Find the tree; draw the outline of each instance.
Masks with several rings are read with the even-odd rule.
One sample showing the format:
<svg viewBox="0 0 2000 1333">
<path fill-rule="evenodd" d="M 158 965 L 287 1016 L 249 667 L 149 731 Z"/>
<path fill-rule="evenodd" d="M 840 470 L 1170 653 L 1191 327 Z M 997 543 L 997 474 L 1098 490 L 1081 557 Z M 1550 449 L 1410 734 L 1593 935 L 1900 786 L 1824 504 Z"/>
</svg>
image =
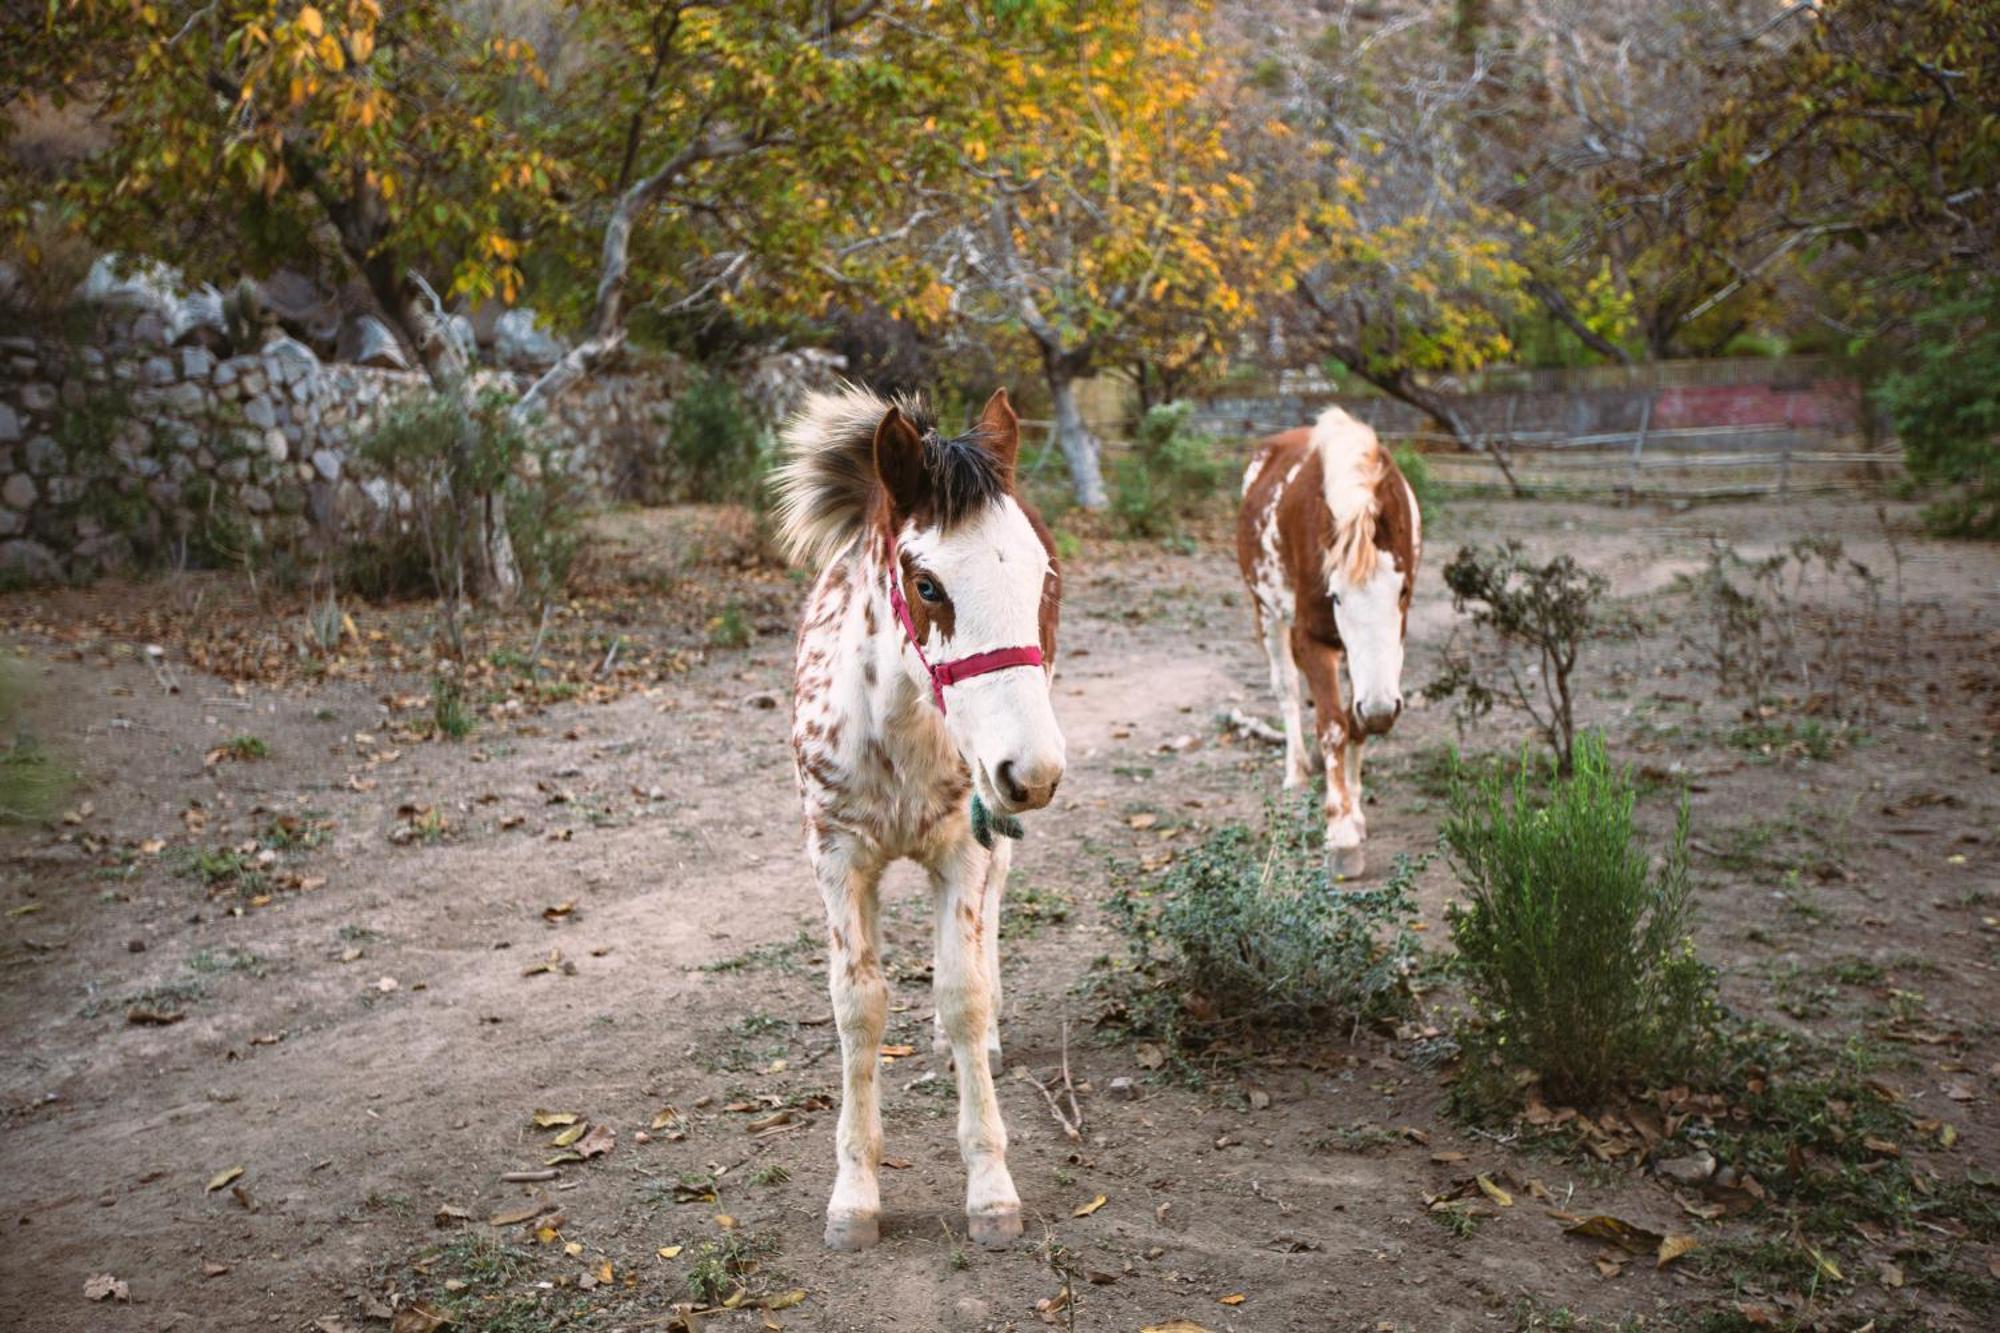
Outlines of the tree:
<svg viewBox="0 0 2000 1333">
<path fill-rule="evenodd" d="M 1078 503 L 1092 509 L 1107 504 L 1097 440 L 1077 405 L 1075 381 L 1103 365 L 1206 355 L 1251 317 L 1259 289 L 1278 285 L 1296 228 L 1255 228 L 1257 187 L 1236 169 L 1226 137 L 1231 122 L 1223 71 L 1191 17 L 1162 21 L 1132 4 L 1019 6 L 991 22 L 975 17 L 958 49 L 979 66 L 963 75 L 962 165 L 979 195 L 941 230 L 939 276 L 949 314 L 1025 332 L 1039 358 Z"/>
<path fill-rule="evenodd" d="M 1945 498 L 1924 512 L 1928 527 L 1942 535 L 2000 539 L 2000 283 L 1988 282 L 1981 291 L 1937 304 L 1917 318 L 1918 337 L 1904 367 L 1887 378 L 1877 392 L 1902 441 L 1909 470 L 1920 481 L 1945 488 Z"/>
<path fill-rule="evenodd" d="M 198 279 L 328 256 L 364 279 L 380 309 L 440 387 L 460 391 L 468 352 L 450 334 L 446 300 L 515 299 L 532 279 L 537 299 L 560 313 L 588 312 L 581 341 L 514 404 L 521 423 L 618 351 L 633 304 L 672 309 L 740 294 L 761 265 L 781 269 L 774 302 L 809 306 L 881 248 L 862 241 L 828 255 L 828 242 L 881 211 L 896 144 L 929 147 L 904 121 L 940 45 L 885 19 L 895 7 L 862 0 L 844 9 L 818 0 L 623 0 L 511 15 L 560 56 L 551 62 L 502 16 L 440 0 L 329 0 L 324 4 L 115 4 L 108 0 L 65 0 L 30 18 L 16 7 L 0 42 L 26 52 L 24 93 L 60 104 L 84 88 L 106 144 L 50 183 L 98 243 L 170 260 Z M 506 597 L 517 581 L 499 522 L 484 545 L 485 590 Z M 12 208 L 0 221 L 23 228 L 27 214 Z"/>
</svg>

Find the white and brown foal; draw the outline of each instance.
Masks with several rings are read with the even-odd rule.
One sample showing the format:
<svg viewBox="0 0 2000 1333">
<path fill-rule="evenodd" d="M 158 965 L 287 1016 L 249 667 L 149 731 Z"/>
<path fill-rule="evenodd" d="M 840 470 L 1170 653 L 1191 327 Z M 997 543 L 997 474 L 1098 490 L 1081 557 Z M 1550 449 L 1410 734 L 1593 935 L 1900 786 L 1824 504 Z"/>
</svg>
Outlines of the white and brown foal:
<svg viewBox="0 0 2000 1333">
<path fill-rule="evenodd" d="M 1370 428 L 1333 406 L 1312 426 L 1279 434 L 1260 443 L 1246 471 L 1237 531 L 1239 561 L 1284 717 L 1287 788 L 1309 783 L 1312 771 L 1302 723 L 1301 673 L 1313 697 L 1319 750 L 1325 767 L 1328 880 L 1359 878 L 1365 869 L 1360 757 L 1363 739 L 1387 732 L 1404 707 L 1400 682 L 1408 614 L 1421 546 L 1421 520 L 1414 494 Z M 1344 704 L 1338 677 L 1344 661 L 1350 679 L 1352 706 Z"/>
<path fill-rule="evenodd" d="M 1000 991 L 997 945 L 1000 901 L 1009 865 L 1015 814 L 1047 806 L 1064 771 L 1065 747 L 1050 701 L 1060 582 L 1048 532 L 1014 487 L 1019 427 L 1004 391 L 995 393 L 970 434 L 945 439 L 914 399 L 886 400 L 851 386 L 809 398 L 783 430 L 786 458 L 777 476 L 781 533 L 793 556 L 822 568 L 805 611 L 798 645 L 793 742 L 810 858 L 828 916 L 830 989 L 843 1055 L 843 1092 L 836 1139 L 837 1175 L 827 1211 L 826 1244 L 845 1251 L 870 1246 L 880 1236 L 878 1170 L 883 1154 L 877 1070 L 890 995 L 878 944 L 878 884 L 888 863 L 906 857 L 928 869 L 936 904 L 934 1051 L 955 1065 L 970 1235 L 982 1245 L 1004 1245 L 1022 1233 L 1021 1205 L 1005 1161 L 1007 1139 L 992 1081 Z"/>
</svg>

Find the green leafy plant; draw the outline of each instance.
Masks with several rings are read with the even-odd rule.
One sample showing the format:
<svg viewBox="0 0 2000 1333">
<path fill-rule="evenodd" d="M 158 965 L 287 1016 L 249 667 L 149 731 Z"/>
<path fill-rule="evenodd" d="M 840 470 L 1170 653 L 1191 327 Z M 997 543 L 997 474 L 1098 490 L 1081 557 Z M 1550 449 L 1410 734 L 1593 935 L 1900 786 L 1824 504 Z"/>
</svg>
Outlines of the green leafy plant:
<svg viewBox="0 0 2000 1333">
<path fill-rule="evenodd" d="M 433 677 L 431 687 L 433 728 L 436 734 L 455 740 L 463 739 L 474 730 L 476 723 L 473 712 L 467 702 L 463 686 L 455 674 L 441 673 Z"/>
<path fill-rule="evenodd" d="M 1489 548 L 1463 547 L 1442 572 L 1457 611 L 1470 611 L 1471 625 L 1487 639 L 1476 653 L 1459 642 L 1456 632 L 1444 649 L 1439 675 L 1424 688 L 1432 700 L 1455 698 L 1461 726 L 1486 715 L 1498 701 L 1526 714 L 1550 749 L 1562 774 L 1571 772 L 1575 735 L 1572 677 L 1584 645 L 1614 628 L 1600 606 L 1609 588 L 1608 580 L 1564 554 L 1541 564 L 1530 559 L 1516 541 Z"/>
<path fill-rule="evenodd" d="M 1536 799 L 1534 764 L 1525 756 L 1512 776 L 1484 776 L 1457 786 L 1441 837 L 1470 901 L 1452 910 L 1450 923 L 1479 1023 L 1465 1044 L 1535 1073 L 1552 1097 L 1592 1105 L 1634 1081 L 1671 1079 L 1686 1073 L 1714 1027 L 1713 972 L 1695 956 L 1689 935 L 1688 806 L 1682 800 L 1674 833 L 1656 869 L 1634 832 L 1632 778 L 1609 761 L 1601 735 L 1587 732 L 1577 738 L 1573 774 Z"/>
<path fill-rule="evenodd" d="M 1413 446 L 1403 445 L 1391 450 L 1393 461 L 1415 497 L 1420 511 L 1424 516 L 1434 515 L 1442 506 L 1442 495 L 1424 454 Z"/>
<path fill-rule="evenodd" d="M 1903 444 L 1905 461 L 1915 481 L 1944 490 L 1946 496 L 1924 511 L 1926 524 L 1936 535 L 2000 539 L 2000 283 L 1989 283 L 1971 294 L 1941 302 L 1917 317 L 1918 337 L 1903 368 L 1886 378 L 1876 392 Z"/>
<path fill-rule="evenodd" d="M 749 502 L 757 499 L 769 456 L 767 434 L 750 404 L 729 380 L 710 374 L 693 382 L 675 401 L 664 451 L 656 460 L 649 490 L 661 500 L 684 502 Z"/>
<path fill-rule="evenodd" d="M 1214 438 L 1187 428 L 1195 405 L 1185 401 L 1153 407 L 1141 420 L 1131 455 L 1123 460 L 1114 473 L 1112 509 L 1126 535 L 1137 537 L 1172 537 L 1180 534 L 1186 520 L 1199 512 L 1224 487 L 1228 466 L 1216 456 Z"/>
<path fill-rule="evenodd" d="M 1175 1046 L 1216 1031 L 1295 1025 L 1321 1031 L 1329 1020 L 1376 1021 L 1407 1012 L 1412 1002 L 1409 979 L 1419 952 L 1407 925 L 1414 911 L 1410 887 L 1416 866 L 1403 860 L 1381 888 L 1359 892 L 1329 893 L 1324 872 L 1324 820 L 1317 800 L 1310 793 L 1267 804 L 1262 831 L 1236 824 L 1220 828 L 1146 887 L 1121 887 L 1107 905 L 1127 948 L 1127 962 L 1136 985 L 1126 1001 L 1134 1028 L 1167 1037 Z"/>
<path fill-rule="evenodd" d="M 75 776 L 52 756 L 31 732 L 23 713 L 24 687 L 12 658 L 0 657 L 0 822 L 38 820 L 51 814 L 70 788 Z"/>
</svg>

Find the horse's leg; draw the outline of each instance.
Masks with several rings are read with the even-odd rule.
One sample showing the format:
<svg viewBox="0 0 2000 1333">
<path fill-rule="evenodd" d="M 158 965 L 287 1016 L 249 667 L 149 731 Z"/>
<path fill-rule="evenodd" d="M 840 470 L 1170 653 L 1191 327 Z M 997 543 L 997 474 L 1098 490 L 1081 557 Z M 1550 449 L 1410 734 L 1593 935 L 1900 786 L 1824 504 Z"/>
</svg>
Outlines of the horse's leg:
<svg viewBox="0 0 2000 1333">
<path fill-rule="evenodd" d="M 882 867 L 849 834 L 835 833 L 813 840 L 810 851 L 829 919 L 829 987 L 842 1050 L 843 1092 L 836 1133 L 837 1176 L 827 1210 L 825 1242 L 830 1249 L 850 1251 L 872 1246 L 879 1238 L 880 1201 L 877 1173 L 883 1149 L 877 1074 L 888 1005 L 888 986 L 881 967 L 877 926 L 878 886 Z"/>
<path fill-rule="evenodd" d="M 996 837 L 982 900 L 981 917 L 982 960 L 991 999 L 985 1044 L 991 1064 L 998 1066 L 1001 1058 L 998 1024 L 1003 1001 L 998 952 L 1000 911 L 1011 858 L 1012 842 L 1006 838 Z M 945 931 L 939 928 L 933 970 L 934 1002 L 932 1051 L 935 1063 L 942 1069 L 951 1061 L 952 1044 L 945 1028 L 942 1003 L 937 993 L 946 972 L 943 953 L 946 942 Z M 942 881 L 934 874 L 933 887 L 942 891 Z"/>
<path fill-rule="evenodd" d="M 1291 643 L 1313 694 L 1318 738 L 1325 766 L 1326 786 L 1325 798 L 1327 875 L 1330 883 L 1358 878 L 1365 872 L 1365 856 L 1362 849 L 1366 824 L 1359 803 L 1358 769 L 1351 766 L 1358 753 L 1358 742 L 1350 745 L 1339 685 L 1341 650 L 1294 631 Z"/>
<path fill-rule="evenodd" d="M 981 933 L 990 1000 L 985 1046 L 991 1065 L 997 1068 L 1001 1062 L 999 1024 L 1003 1003 L 1003 995 L 999 959 L 999 942 L 1001 907 L 1011 864 L 1012 841 L 996 837 L 983 897 Z"/>
<path fill-rule="evenodd" d="M 982 1246 L 1004 1246 L 1020 1236 L 1022 1229 L 1020 1201 L 1005 1162 L 1007 1137 L 994 1090 L 987 1044 L 993 1029 L 994 997 L 984 939 L 989 930 L 987 898 L 997 896 L 996 876 L 1004 875 L 1008 856 L 991 854 L 968 836 L 931 867 L 936 894 L 937 948 L 934 988 L 939 1015 L 955 1064 L 959 1104 L 958 1139 L 968 1178 L 966 1210 L 971 1238 Z"/>
<path fill-rule="evenodd" d="M 1286 742 L 1286 768 L 1284 786 L 1288 788 L 1302 785 L 1310 780 L 1310 769 L 1305 740 L 1302 714 L 1303 704 L 1298 668 L 1291 644 L 1297 636 L 1290 623 L 1260 610 L 1259 619 L 1265 652 L 1269 661 L 1272 685 L 1282 713 Z"/>
</svg>

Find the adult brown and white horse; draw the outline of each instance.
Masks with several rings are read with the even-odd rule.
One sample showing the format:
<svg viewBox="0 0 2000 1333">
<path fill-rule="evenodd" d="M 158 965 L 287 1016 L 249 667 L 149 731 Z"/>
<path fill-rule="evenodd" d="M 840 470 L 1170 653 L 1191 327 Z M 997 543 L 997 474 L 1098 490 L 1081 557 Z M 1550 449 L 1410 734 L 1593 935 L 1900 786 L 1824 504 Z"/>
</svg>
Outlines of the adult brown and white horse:
<svg viewBox="0 0 2000 1333">
<path fill-rule="evenodd" d="M 809 398 L 782 432 L 787 455 L 777 477 L 780 532 L 794 556 L 822 567 L 805 611 L 798 644 L 793 742 L 810 859 L 828 915 L 830 990 L 842 1048 L 843 1095 L 836 1133 L 837 1175 L 827 1210 L 826 1243 L 837 1250 L 862 1249 L 879 1239 L 879 1168 L 883 1150 L 877 1074 L 889 996 L 880 956 L 878 885 L 888 863 L 906 857 L 928 869 L 936 904 L 934 1053 L 955 1066 L 970 1235 L 982 1245 L 1005 1245 L 1022 1233 L 1021 1205 L 1005 1161 L 1006 1139 L 989 1063 L 998 1056 L 998 913 L 1019 813 L 1047 806 L 1064 771 L 1065 747 L 1049 697 L 1061 587 L 1049 532 L 1014 488 L 1019 426 L 1004 391 L 995 393 L 970 434 L 946 439 L 915 399 L 886 400 L 852 386 Z"/>
<path fill-rule="evenodd" d="M 1260 444 L 1245 473 L 1237 531 L 1239 561 L 1284 717 L 1287 788 L 1308 783 L 1312 773 L 1302 725 L 1301 673 L 1312 693 L 1319 750 L 1325 767 L 1326 862 L 1330 881 L 1358 878 L 1365 870 L 1360 758 L 1362 741 L 1388 731 L 1402 710 L 1401 674 L 1408 614 L 1421 548 L 1421 518 L 1414 494 L 1371 428 L 1332 406 L 1312 426 L 1275 435 Z M 1344 704 L 1338 675 L 1344 662 L 1351 681 L 1352 707 Z"/>
</svg>

